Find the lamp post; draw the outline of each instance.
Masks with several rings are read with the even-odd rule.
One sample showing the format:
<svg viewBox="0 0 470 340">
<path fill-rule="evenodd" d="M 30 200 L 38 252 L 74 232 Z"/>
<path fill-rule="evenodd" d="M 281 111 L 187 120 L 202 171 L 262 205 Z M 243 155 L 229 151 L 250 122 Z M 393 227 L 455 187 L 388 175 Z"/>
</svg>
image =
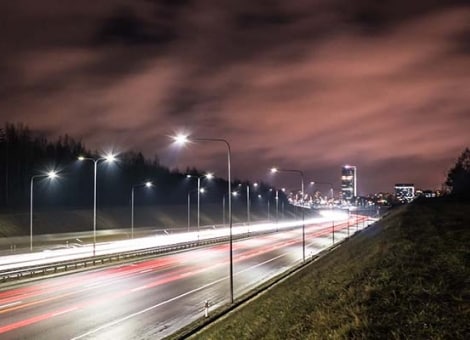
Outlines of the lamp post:
<svg viewBox="0 0 470 340">
<path fill-rule="evenodd" d="M 231 148 L 229 143 L 227 140 L 219 138 L 193 138 L 189 139 L 187 135 L 179 135 L 174 138 L 175 142 L 180 144 L 184 144 L 190 141 L 212 142 L 223 143 L 227 148 L 227 156 L 228 188 L 228 211 L 229 217 L 229 241 L 230 263 L 230 295 L 231 303 L 235 302 L 234 301 L 233 282 L 233 250 L 232 227 L 232 212 L 231 189 Z"/>
<path fill-rule="evenodd" d="M 207 173 L 207 174 L 200 176 L 196 177 L 188 174 L 186 177 L 189 178 L 196 178 L 197 180 L 197 193 L 198 191 L 197 200 L 197 221 L 198 233 L 200 229 L 200 194 L 205 192 L 204 191 L 203 187 L 201 190 L 201 179 L 206 178 L 210 180 L 215 176 L 211 173 Z M 190 199 L 188 195 L 188 207 L 190 203 Z"/>
<path fill-rule="evenodd" d="M 113 162 L 116 160 L 115 155 L 111 154 L 108 154 L 103 157 L 97 158 L 91 158 L 80 156 L 79 155 L 78 160 L 83 161 L 90 161 L 94 163 L 94 188 L 93 193 L 94 197 L 93 216 L 93 256 L 97 255 L 96 254 L 96 202 L 97 194 L 96 196 L 97 188 L 97 166 L 99 162 L 104 161 L 109 162 Z"/>
<path fill-rule="evenodd" d="M 55 179 L 58 176 L 56 171 L 49 171 L 47 174 L 35 175 L 32 176 L 30 182 L 30 250 L 32 253 L 33 247 L 33 208 L 34 180 L 35 178 L 46 177 L 51 180 Z"/>
<path fill-rule="evenodd" d="M 149 181 L 146 182 L 141 184 L 139 184 L 133 185 L 131 191 L 131 239 L 135 238 L 134 237 L 134 189 L 137 187 L 145 186 L 145 187 L 149 188 L 153 186 L 153 183 Z"/>
<path fill-rule="evenodd" d="M 188 192 L 187 197 L 187 230 L 189 233 L 190 229 L 190 192 Z"/>
<path fill-rule="evenodd" d="M 223 217 L 223 225 L 225 228 L 225 220 L 226 222 L 225 213 L 225 193 L 222 198 L 222 205 L 223 215 L 222 213 Z"/>
<path fill-rule="evenodd" d="M 300 170 L 285 169 L 271 168 L 271 173 L 281 172 L 285 172 L 296 173 L 300 175 L 301 179 L 301 183 L 302 201 L 304 198 L 304 173 Z M 302 208 L 302 231 L 303 259 L 304 263 L 305 261 L 305 224 L 304 219 L 305 221 L 305 216 L 303 205 Z"/>
<path fill-rule="evenodd" d="M 250 214 L 251 203 L 250 198 L 250 184 L 248 183 L 246 187 L 247 211 L 247 223 L 250 224 L 251 217 Z M 257 184 L 256 182 L 252 185 L 256 188 L 258 186 L 258 182 Z"/>
</svg>

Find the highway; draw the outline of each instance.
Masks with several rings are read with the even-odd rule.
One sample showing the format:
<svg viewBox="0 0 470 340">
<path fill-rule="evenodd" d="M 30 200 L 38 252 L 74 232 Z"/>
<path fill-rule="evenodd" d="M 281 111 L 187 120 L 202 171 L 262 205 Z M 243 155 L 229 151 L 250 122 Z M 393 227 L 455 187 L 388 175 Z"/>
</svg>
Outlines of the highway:
<svg viewBox="0 0 470 340">
<path fill-rule="evenodd" d="M 209 311 L 221 305 L 229 303 L 229 244 L 222 244 L 184 251 L 130 264 L 125 264 L 27 282 L 0 290 L 0 339 L 156 339 L 167 336 L 193 321 L 203 316 L 205 299 L 210 303 Z M 302 227 L 294 230 L 281 230 L 273 233 L 240 240 L 233 243 L 234 277 L 234 292 L 235 298 L 248 291 L 260 283 L 280 273 L 302 261 Z M 332 245 L 332 222 L 322 222 L 306 225 L 306 255 L 309 257 Z M 335 242 L 339 241 L 356 231 L 368 225 L 360 216 L 351 215 L 349 221 L 335 222 Z"/>
</svg>

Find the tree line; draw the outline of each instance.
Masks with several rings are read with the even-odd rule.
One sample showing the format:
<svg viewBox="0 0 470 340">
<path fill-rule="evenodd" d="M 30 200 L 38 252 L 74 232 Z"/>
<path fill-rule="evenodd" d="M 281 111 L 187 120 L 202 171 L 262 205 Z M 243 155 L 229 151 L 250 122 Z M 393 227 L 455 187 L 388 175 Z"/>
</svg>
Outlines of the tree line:
<svg viewBox="0 0 470 340">
<path fill-rule="evenodd" d="M 466 148 L 462 153 L 457 160 L 455 165 L 449 170 L 446 182 L 446 185 L 451 189 L 451 193 L 455 196 L 470 198 L 470 149 Z"/>
<path fill-rule="evenodd" d="M 81 142 L 67 135 L 62 136 L 51 142 L 42 134 L 31 130 L 23 124 L 7 123 L 0 130 L 0 210 L 5 211 L 12 211 L 26 208 L 29 204 L 31 177 L 55 168 L 59 173 L 59 178 L 53 181 L 43 177 L 37 178 L 34 184 L 35 196 L 41 194 L 41 199 L 35 202 L 35 206 L 49 207 L 76 208 L 91 207 L 93 200 L 93 190 L 94 166 L 93 162 L 77 160 L 80 155 L 95 159 L 102 156 L 97 152 L 88 150 Z M 119 155 L 116 163 L 98 162 L 97 181 L 97 201 L 100 206 L 121 206 L 129 204 L 132 186 L 140 193 L 136 196 L 136 202 L 140 199 L 142 204 L 185 204 L 189 192 L 194 192 L 197 180 L 187 180 L 186 175 L 202 176 L 204 173 L 194 168 L 188 169 L 183 173 L 178 170 L 172 170 L 160 164 L 157 155 L 153 160 L 146 159 L 141 152 L 129 151 Z M 227 181 L 219 178 L 209 181 L 203 181 L 207 190 L 203 197 L 206 202 L 220 202 L 227 193 Z M 273 204 L 275 200 L 272 188 L 261 182 L 253 196 L 261 195 L 265 203 L 268 198 Z M 150 180 L 156 185 L 148 190 L 136 186 Z M 237 180 L 233 182 L 233 188 L 243 187 L 251 183 Z M 279 195 L 281 201 L 288 202 L 282 191 Z M 259 199 L 252 199 L 255 208 Z"/>
</svg>

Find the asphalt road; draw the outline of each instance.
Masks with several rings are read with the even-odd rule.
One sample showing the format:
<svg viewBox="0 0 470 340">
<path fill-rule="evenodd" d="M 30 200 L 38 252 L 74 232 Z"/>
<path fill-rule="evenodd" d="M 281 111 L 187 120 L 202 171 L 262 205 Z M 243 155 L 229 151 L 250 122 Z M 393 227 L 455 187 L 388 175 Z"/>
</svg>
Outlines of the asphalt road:
<svg viewBox="0 0 470 340">
<path fill-rule="evenodd" d="M 209 302 L 209 310 L 230 302 L 229 269 L 229 245 L 224 244 L 167 255 L 137 263 L 118 266 L 37 280 L 0 291 L 0 339 L 157 339 L 169 335 L 185 325 L 203 316 L 205 300 Z M 235 298 L 260 283 L 302 261 L 302 228 L 233 242 L 234 292 Z M 311 256 L 332 244 L 332 223 L 306 226 L 306 257 Z M 347 236 L 348 223 L 343 222 L 334 226 L 336 242 Z M 350 220 L 350 234 L 357 229 Z M 364 225 L 359 223 L 359 230 Z"/>
</svg>

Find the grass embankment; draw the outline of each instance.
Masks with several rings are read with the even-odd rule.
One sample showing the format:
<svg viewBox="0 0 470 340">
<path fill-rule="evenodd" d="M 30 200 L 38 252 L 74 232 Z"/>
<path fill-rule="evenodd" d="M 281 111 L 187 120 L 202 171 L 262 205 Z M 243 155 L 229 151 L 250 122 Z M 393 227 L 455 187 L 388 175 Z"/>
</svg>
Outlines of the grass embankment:
<svg viewBox="0 0 470 340">
<path fill-rule="evenodd" d="M 416 203 L 396 210 L 382 220 L 342 246 L 256 299 L 195 336 L 199 339 L 339 339 L 465 339 L 470 333 L 469 285 L 470 204 L 436 200 Z"/>
</svg>

